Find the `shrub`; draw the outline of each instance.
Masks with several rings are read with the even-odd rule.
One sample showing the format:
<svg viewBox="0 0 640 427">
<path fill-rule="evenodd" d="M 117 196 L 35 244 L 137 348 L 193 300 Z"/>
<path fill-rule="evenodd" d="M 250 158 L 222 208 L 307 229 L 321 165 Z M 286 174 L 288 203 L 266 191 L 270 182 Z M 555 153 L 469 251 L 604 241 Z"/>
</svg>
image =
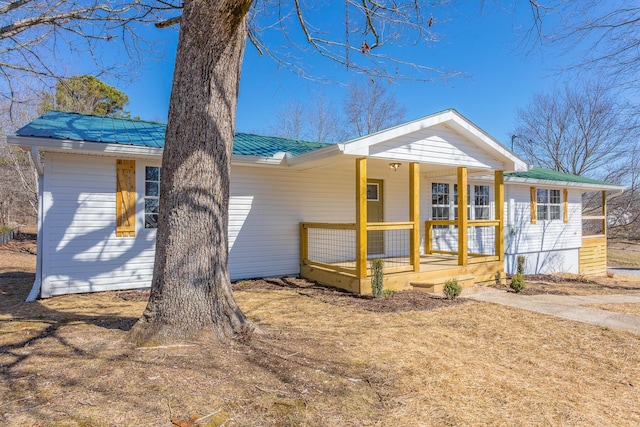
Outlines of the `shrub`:
<svg viewBox="0 0 640 427">
<path fill-rule="evenodd" d="M 522 275 L 524 275 L 525 256 L 521 255 L 520 255 L 518 256 L 517 257 L 517 274 Z"/>
<path fill-rule="evenodd" d="M 525 289 L 526 287 L 526 283 L 524 277 L 521 273 L 517 273 L 516 275 L 512 276 L 510 286 L 514 291 L 514 292 L 518 293 Z"/>
<path fill-rule="evenodd" d="M 463 288 L 458 283 L 457 279 L 450 279 L 445 282 L 443 292 L 447 299 L 453 300 L 459 296 Z"/>
<path fill-rule="evenodd" d="M 391 289 L 385 289 L 381 292 L 383 293 L 385 297 L 389 297 L 392 296 L 394 291 Z"/>
<path fill-rule="evenodd" d="M 382 296 L 383 282 L 383 278 L 384 274 L 383 272 L 384 266 L 384 262 L 381 258 L 377 258 L 372 260 L 372 282 L 371 280 L 372 293 L 375 298 L 378 298 Z"/>
</svg>

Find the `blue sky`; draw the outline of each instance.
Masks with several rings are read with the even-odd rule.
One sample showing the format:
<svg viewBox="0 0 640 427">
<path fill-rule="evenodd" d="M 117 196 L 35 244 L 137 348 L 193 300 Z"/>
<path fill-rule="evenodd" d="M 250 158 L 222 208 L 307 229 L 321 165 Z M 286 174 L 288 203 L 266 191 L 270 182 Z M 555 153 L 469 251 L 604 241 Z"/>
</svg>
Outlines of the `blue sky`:
<svg viewBox="0 0 640 427">
<path fill-rule="evenodd" d="M 529 49 L 522 46 L 522 32 L 530 22 L 530 10 L 521 5 L 519 10 L 504 11 L 487 4 L 481 14 L 479 1 L 470 5 L 447 9 L 434 28 L 442 40 L 429 47 L 403 47 L 400 51 L 404 58 L 428 65 L 458 70 L 466 73 L 468 77 L 458 77 L 448 81 L 421 82 L 417 81 L 403 81 L 390 84 L 382 82 L 407 109 L 406 119 L 411 120 L 450 108 L 456 109 L 501 142 L 508 145 L 514 124 L 516 110 L 525 106 L 534 93 L 548 90 L 565 77 L 556 71 L 569 60 L 551 51 L 542 49 Z M 309 70 L 324 70 L 333 80 L 329 83 L 319 83 L 299 77 L 279 68 L 273 60 L 260 54 L 248 43 L 243 66 L 237 116 L 237 131 L 268 134 L 270 127 L 275 124 L 275 113 L 282 105 L 295 100 L 305 102 L 319 92 L 329 97 L 339 110 L 346 93 L 346 84 L 354 77 L 338 66 L 316 55 L 307 55 Z M 140 72 L 141 78 L 128 85 L 115 84 L 130 96 L 129 111 L 144 119 L 166 121 L 178 33 L 172 29 L 149 30 L 152 37 L 161 40 L 164 55 L 161 59 L 147 60 Z"/>
</svg>

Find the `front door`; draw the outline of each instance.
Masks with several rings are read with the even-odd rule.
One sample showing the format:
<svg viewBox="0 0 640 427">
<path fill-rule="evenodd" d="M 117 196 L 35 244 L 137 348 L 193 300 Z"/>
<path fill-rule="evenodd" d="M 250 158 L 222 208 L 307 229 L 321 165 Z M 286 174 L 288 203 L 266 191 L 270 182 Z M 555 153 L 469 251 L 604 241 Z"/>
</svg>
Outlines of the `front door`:
<svg viewBox="0 0 640 427">
<path fill-rule="evenodd" d="M 371 180 L 367 180 L 367 222 L 384 222 L 383 188 L 383 181 L 381 180 L 369 179 Z M 380 255 L 384 254 L 384 231 L 367 231 L 368 253 L 370 255 Z"/>
</svg>

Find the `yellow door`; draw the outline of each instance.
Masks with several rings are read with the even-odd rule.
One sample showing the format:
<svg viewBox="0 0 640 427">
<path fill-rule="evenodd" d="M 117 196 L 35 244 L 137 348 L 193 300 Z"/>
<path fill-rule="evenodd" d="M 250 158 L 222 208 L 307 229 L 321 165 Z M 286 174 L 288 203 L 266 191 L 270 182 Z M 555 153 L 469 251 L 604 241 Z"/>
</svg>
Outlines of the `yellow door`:
<svg viewBox="0 0 640 427">
<path fill-rule="evenodd" d="M 372 179 L 367 181 L 367 222 L 384 222 L 383 188 L 383 181 Z M 384 254 L 384 231 L 367 231 L 368 253 L 370 255 L 380 255 Z"/>
</svg>

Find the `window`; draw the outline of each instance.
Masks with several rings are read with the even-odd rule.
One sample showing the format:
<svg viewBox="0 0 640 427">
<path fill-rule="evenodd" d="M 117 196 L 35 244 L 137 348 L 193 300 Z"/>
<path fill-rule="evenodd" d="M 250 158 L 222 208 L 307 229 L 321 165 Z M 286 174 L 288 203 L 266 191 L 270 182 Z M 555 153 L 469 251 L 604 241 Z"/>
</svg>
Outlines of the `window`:
<svg viewBox="0 0 640 427">
<path fill-rule="evenodd" d="M 432 183 L 432 220 L 449 220 L 450 198 L 450 185 L 445 183 Z M 437 225 L 433 228 L 445 228 L 448 226 Z"/>
<path fill-rule="evenodd" d="M 537 211 L 536 216 L 537 220 L 558 220 L 562 219 L 561 210 L 562 203 L 561 199 L 560 190 L 548 189 L 542 189 L 538 188 L 536 191 L 536 207 Z"/>
<path fill-rule="evenodd" d="M 379 184 L 375 183 L 368 183 L 367 186 L 367 200 L 370 201 L 379 201 Z"/>
<path fill-rule="evenodd" d="M 441 220 L 458 219 L 458 185 L 453 183 L 453 194 L 451 198 L 449 192 L 452 184 L 442 183 L 432 183 L 432 220 Z M 475 219 L 478 220 L 490 219 L 491 212 L 490 205 L 490 187 L 486 185 L 467 185 L 467 217 L 471 220 Z M 453 217 L 449 214 L 453 212 Z M 447 226 L 438 226 L 441 228 Z"/>
<path fill-rule="evenodd" d="M 157 228 L 157 224 L 159 208 L 160 181 L 161 169 L 160 167 L 151 167 L 147 166 L 145 169 L 145 193 L 144 197 L 145 213 L 145 228 Z"/>
<path fill-rule="evenodd" d="M 490 219 L 490 205 L 489 186 L 485 185 L 474 185 L 474 219 L 479 220 L 485 220 Z"/>
</svg>

